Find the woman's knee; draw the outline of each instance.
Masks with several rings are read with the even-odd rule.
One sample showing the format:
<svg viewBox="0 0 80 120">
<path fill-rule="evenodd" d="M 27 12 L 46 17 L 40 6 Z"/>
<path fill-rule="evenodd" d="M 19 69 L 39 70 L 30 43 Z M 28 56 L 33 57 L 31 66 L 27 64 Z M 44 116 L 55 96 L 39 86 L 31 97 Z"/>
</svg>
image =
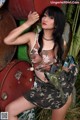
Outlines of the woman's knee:
<svg viewBox="0 0 80 120">
<path fill-rule="evenodd" d="M 5 108 L 5 110 L 6 112 L 11 111 L 11 105 L 7 105 Z"/>
<path fill-rule="evenodd" d="M 5 108 L 5 111 L 8 112 L 8 115 L 14 115 L 13 105 L 12 104 L 8 104 Z"/>
</svg>

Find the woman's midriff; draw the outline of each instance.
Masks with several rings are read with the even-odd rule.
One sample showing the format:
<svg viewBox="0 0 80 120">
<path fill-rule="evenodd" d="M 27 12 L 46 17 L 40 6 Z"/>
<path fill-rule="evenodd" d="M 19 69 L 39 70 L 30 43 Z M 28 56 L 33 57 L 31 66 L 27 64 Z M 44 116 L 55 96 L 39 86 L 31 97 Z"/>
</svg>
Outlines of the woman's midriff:
<svg viewBox="0 0 80 120">
<path fill-rule="evenodd" d="M 41 72 L 37 70 L 35 70 L 35 73 L 37 77 L 41 80 L 45 82 L 49 82 L 48 81 L 45 76 L 44 73 L 45 72 Z"/>
</svg>

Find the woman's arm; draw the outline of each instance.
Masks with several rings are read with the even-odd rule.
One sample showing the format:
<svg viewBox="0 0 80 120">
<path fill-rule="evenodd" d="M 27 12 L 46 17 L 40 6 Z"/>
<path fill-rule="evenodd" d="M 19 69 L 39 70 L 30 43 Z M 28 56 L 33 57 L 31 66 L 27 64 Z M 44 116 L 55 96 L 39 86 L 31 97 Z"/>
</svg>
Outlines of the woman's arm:
<svg viewBox="0 0 80 120">
<path fill-rule="evenodd" d="M 4 40 L 4 43 L 9 45 L 13 45 L 24 44 L 28 42 L 29 42 L 29 41 L 31 37 L 31 34 L 33 33 L 27 33 L 23 35 L 20 34 L 24 32 L 22 31 L 24 31 L 32 25 L 39 20 L 39 16 L 37 12 L 32 12 L 34 13 L 30 12 L 28 16 L 28 19 L 25 23 L 11 31 L 8 35 Z"/>
</svg>

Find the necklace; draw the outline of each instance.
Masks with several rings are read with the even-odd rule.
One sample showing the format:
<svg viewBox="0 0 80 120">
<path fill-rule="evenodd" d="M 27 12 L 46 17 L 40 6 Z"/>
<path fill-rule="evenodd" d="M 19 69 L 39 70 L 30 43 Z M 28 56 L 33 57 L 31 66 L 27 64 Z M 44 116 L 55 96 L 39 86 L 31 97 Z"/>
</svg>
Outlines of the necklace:
<svg viewBox="0 0 80 120">
<path fill-rule="evenodd" d="M 52 41 L 54 39 L 52 38 L 53 39 L 48 39 L 44 37 L 42 38 L 47 41 Z"/>
</svg>

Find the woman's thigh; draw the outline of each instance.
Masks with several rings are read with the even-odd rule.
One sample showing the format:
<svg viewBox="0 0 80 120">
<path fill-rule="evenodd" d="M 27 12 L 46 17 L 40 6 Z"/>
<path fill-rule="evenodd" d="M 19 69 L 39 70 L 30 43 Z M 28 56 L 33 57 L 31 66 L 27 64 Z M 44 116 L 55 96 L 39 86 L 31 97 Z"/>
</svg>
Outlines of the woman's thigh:
<svg viewBox="0 0 80 120">
<path fill-rule="evenodd" d="M 16 116 L 17 115 L 26 110 L 33 109 L 31 108 L 37 107 L 31 103 L 22 96 L 23 97 L 21 97 L 7 105 L 6 109 L 4 110 L 7 111 L 8 111 L 8 113 Z"/>
<path fill-rule="evenodd" d="M 52 120 L 64 120 L 65 118 L 65 116 L 70 105 L 71 105 L 72 99 L 72 95 L 70 95 L 65 105 L 59 109 L 56 109 L 52 111 Z"/>
</svg>

